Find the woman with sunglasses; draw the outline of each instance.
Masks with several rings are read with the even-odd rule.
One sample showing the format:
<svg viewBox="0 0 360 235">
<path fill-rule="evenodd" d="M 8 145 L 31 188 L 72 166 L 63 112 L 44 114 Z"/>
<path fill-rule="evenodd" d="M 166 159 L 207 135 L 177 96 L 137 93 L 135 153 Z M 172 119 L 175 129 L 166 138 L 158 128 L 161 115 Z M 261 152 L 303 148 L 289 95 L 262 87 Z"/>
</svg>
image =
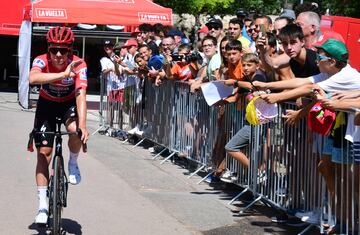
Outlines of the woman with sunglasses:
<svg viewBox="0 0 360 235">
<path fill-rule="evenodd" d="M 81 179 L 77 161 L 81 146 L 87 142 L 89 135 L 86 125 L 86 115 L 87 111 L 86 100 L 87 76 L 87 67 L 85 62 L 78 57 L 72 54 L 74 35 L 70 28 L 58 26 L 50 29 L 47 33 L 48 52 L 36 57 L 33 62 L 29 77 L 29 83 L 41 85 L 37 107 L 35 116 L 34 127 L 35 132 L 50 132 L 55 131 L 56 117 L 61 117 L 64 124 L 68 132 L 74 132 L 79 128 L 82 133 L 81 139 L 76 135 L 70 135 L 68 143 L 70 155 L 68 166 L 69 172 L 69 182 L 73 184 L 78 184 Z M 35 223 L 42 224 L 46 224 L 48 217 L 47 190 L 49 175 L 49 164 L 51 160 L 54 136 L 44 133 L 35 135 L 35 144 L 37 148 L 36 182 L 38 191 L 39 206 L 37 214 L 35 218 Z"/>
</svg>

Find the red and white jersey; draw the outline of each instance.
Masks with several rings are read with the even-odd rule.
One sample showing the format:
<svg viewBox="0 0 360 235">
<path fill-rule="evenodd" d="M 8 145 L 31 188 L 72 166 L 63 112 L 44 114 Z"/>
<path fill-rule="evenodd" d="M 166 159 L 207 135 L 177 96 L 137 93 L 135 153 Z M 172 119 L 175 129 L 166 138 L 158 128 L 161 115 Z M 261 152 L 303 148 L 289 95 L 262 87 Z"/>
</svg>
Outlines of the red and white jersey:
<svg viewBox="0 0 360 235">
<path fill-rule="evenodd" d="M 76 74 L 74 78 L 69 77 L 61 80 L 46 84 L 42 84 L 39 95 L 45 99 L 57 102 L 64 102 L 73 99 L 75 96 L 75 91 L 79 89 L 87 89 L 87 66 L 85 62 L 83 62 L 73 70 Z M 62 70 L 59 70 L 53 66 L 51 64 L 50 56 L 47 54 L 42 54 L 34 59 L 32 66 L 31 71 L 39 71 L 43 73 L 56 73 L 63 72 L 66 67 Z M 67 64 L 69 64 L 73 61 L 80 60 L 80 58 L 74 55 L 67 59 L 68 60 Z"/>
</svg>

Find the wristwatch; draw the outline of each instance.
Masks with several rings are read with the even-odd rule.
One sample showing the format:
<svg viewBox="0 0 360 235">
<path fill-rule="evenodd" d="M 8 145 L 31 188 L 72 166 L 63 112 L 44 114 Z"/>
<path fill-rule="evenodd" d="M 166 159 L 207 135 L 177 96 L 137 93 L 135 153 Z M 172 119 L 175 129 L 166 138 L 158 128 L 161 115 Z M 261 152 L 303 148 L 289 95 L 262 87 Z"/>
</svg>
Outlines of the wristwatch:
<svg viewBox="0 0 360 235">
<path fill-rule="evenodd" d="M 238 86 L 238 81 L 236 79 L 233 85 L 234 88 L 237 88 Z"/>
</svg>

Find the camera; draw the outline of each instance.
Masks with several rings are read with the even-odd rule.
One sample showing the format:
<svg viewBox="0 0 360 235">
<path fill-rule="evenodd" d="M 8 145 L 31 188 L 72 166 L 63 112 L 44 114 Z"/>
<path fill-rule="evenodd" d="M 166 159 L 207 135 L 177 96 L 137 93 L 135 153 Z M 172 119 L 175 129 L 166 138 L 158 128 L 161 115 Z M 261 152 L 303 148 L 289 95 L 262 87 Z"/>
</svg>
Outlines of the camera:
<svg viewBox="0 0 360 235">
<path fill-rule="evenodd" d="M 197 63 L 202 64 L 203 60 L 203 59 L 199 52 L 195 51 L 196 52 L 193 52 L 187 56 L 185 58 L 186 62 L 188 63 L 195 62 L 199 62 Z"/>
<path fill-rule="evenodd" d="M 192 62 L 196 62 L 196 61 L 202 64 L 203 59 L 199 52 L 193 52 L 186 56 L 177 54 L 172 54 L 171 56 L 173 61 L 182 61 L 184 59 L 186 62 L 188 64 Z"/>
<path fill-rule="evenodd" d="M 174 54 L 172 54 L 171 57 L 172 57 L 172 61 L 183 61 L 181 60 L 185 57 L 182 55 L 180 55 L 176 53 Z"/>
</svg>

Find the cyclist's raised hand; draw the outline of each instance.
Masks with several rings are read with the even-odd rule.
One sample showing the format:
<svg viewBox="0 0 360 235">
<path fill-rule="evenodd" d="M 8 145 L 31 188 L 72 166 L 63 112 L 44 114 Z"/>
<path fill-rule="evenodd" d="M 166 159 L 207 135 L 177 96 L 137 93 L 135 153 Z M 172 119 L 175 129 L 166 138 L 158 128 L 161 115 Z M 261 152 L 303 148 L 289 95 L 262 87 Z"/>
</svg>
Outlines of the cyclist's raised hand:
<svg viewBox="0 0 360 235">
<path fill-rule="evenodd" d="M 80 65 L 83 61 L 82 59 L 74 61 L 73 61 L 69 64 L 64 72 L 65 77 L 75 77 L 76 73 L 75 75 L 75 68 Z"/>
</svg>

